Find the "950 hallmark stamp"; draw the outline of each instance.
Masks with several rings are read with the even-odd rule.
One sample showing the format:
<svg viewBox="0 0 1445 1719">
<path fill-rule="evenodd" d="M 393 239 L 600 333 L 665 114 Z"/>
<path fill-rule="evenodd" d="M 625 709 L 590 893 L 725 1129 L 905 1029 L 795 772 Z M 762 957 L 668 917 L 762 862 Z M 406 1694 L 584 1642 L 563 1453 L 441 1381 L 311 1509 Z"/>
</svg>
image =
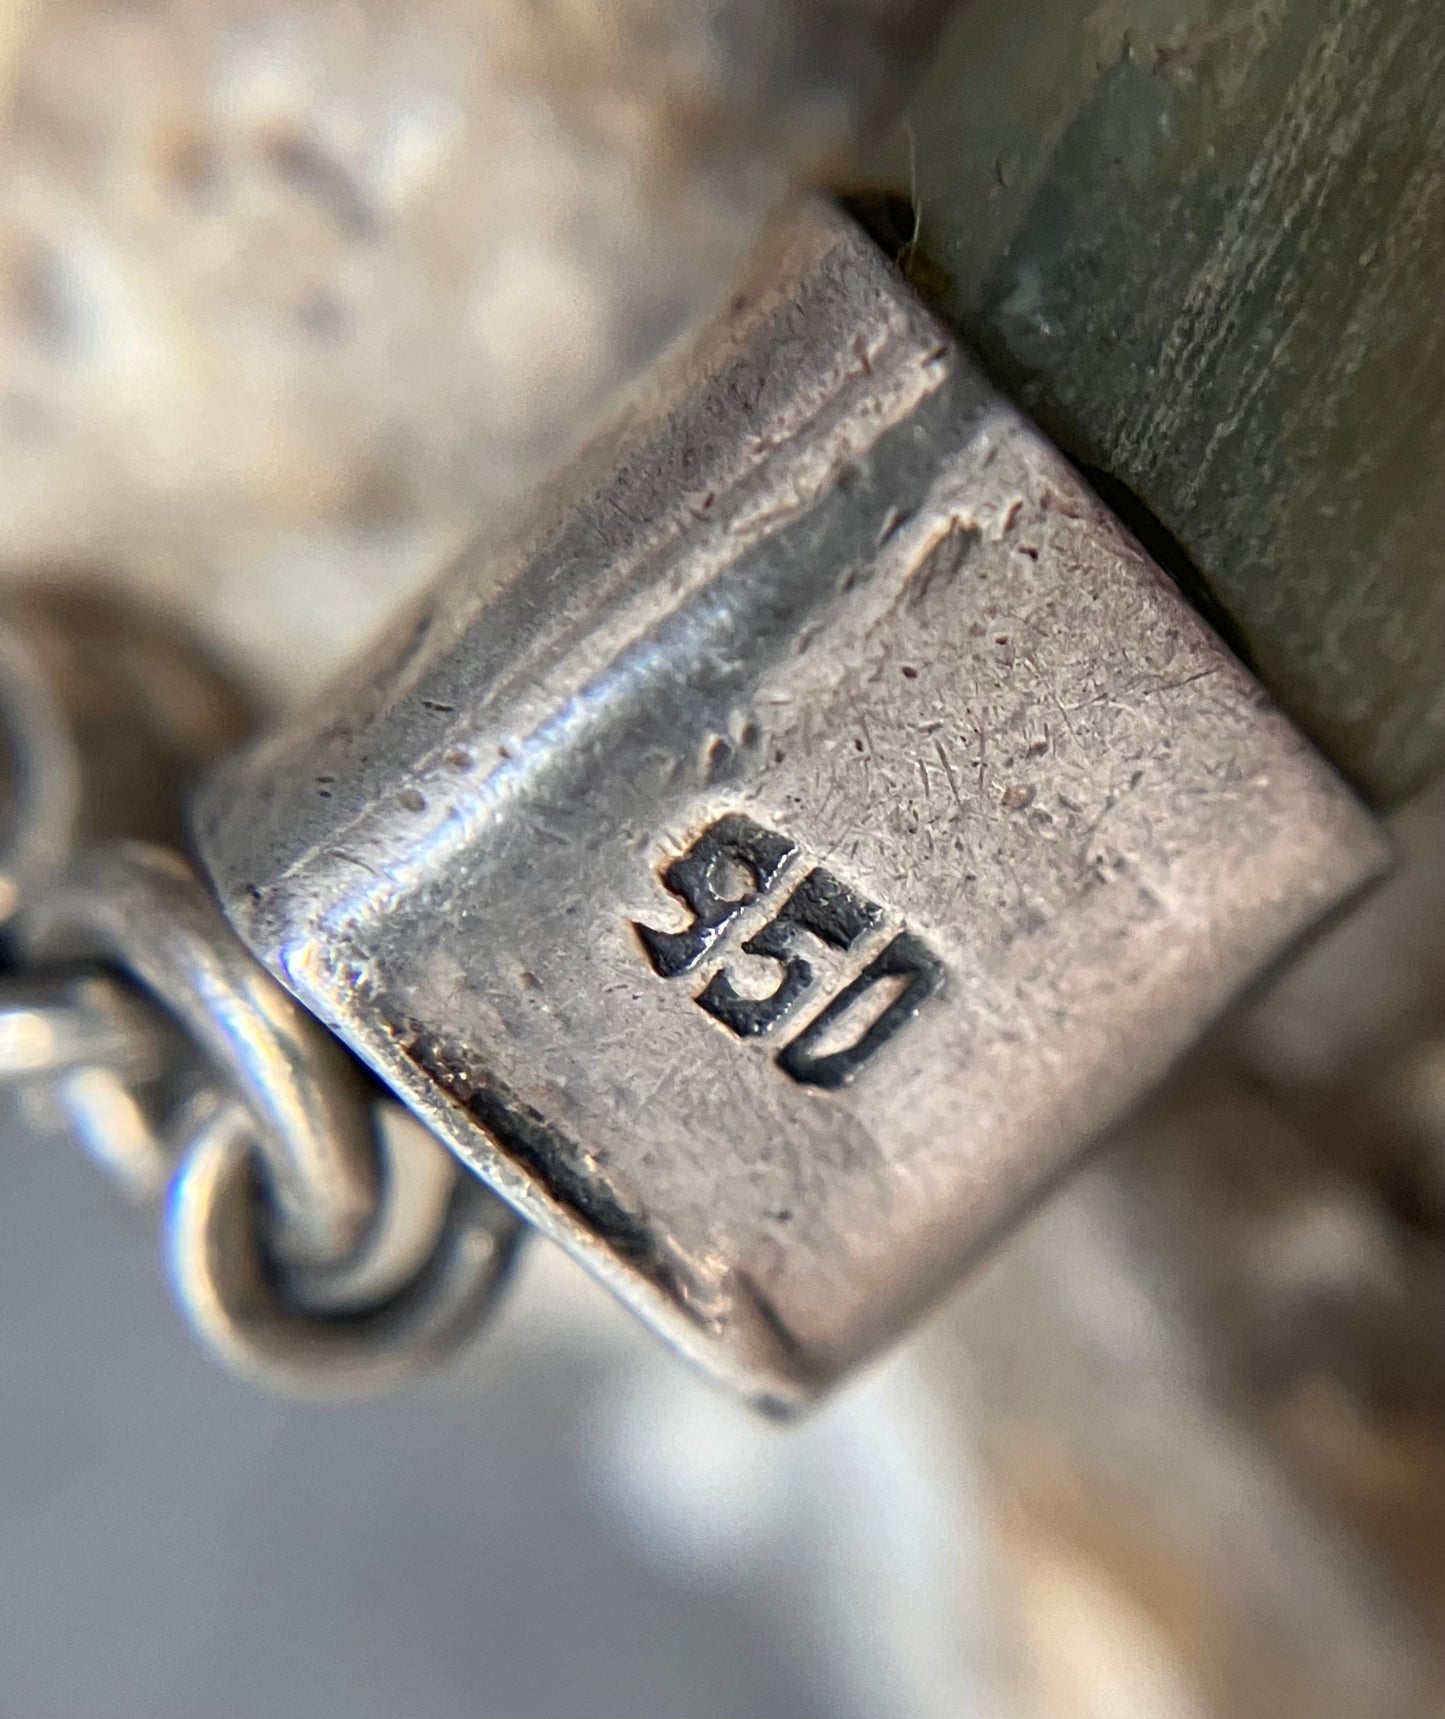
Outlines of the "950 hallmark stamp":
<svg viewBox="0 0 1445 1719">
<path fill-rule="evenodd" d="M 691 913 L 691 924 L 676 932 L 637 922 L 634 927 L 657 975 L 673 981 L 696 971 L 725 944 L 745 912 L 761 899 L 780 903 L 769 919 L 737 947 L 740 955 L 770 959 L 779 971 L 774 988 L 761 996 L 740 991 L 726 962 L 715 971 L 693 1001 L 741 1039 L 777 1034 L 817 991 L 815 964 L 807 952 L 807 937 L 842 954 L 860 953 L 861 961 L 810 1020 L 783 1042 L 775 1057 L 779 1068 L 801 1084 L 831 1090 L 845 1085 L 903 1029 L 944 983 L 945 967 L 917 935 L 900 928 L 869 958 L 865 955 L 885 921 L 885 910 L 818 865 L 807 868 L 791 892 L 785 885 L 801 869 L 799 844 L 741 814 L 729 813 L 709 825 L 682 855 L 664 866 L 660 881 Z"/>
</svg>

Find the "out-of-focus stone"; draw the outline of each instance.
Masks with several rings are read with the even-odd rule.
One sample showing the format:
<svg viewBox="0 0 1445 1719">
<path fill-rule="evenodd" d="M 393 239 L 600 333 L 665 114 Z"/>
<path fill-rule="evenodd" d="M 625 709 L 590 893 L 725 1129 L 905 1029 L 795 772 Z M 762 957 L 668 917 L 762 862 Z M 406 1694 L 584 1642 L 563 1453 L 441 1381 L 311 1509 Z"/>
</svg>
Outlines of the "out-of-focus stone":
<svg viewBox="0 0 1445 1719">
<path fill-rule="evenodd" d="M 1269 691 L 1372 797 L 1396 803 L 1445 766 L 1445 323 L 1438 310 L 1445 275 L 1445 10 L 1434 0 L 972 0 L 955 8 L 882 170 L 913 191 L 941 306 L 1069 455 L 1102 475 L 1120 507 L 1130 498 L 1167 566 L 1205 587 L 1247 646 Z"/>
<path fill-rule="evenodd" d="M 447 553 L 579 437 L 607 397 L 721 292 L 763 214 L 794 179 L 842 169 L 870 106 L 888 87 L 934 6 L 915 0 L 347 0 L 321 7 L 275 0 L 15 1 L 0 20 L 0 468 L 5 474 L 0 561 L 104 560 L 183 605 L 276 687 L 302 682 L 417 573 Z"/>
</svg>

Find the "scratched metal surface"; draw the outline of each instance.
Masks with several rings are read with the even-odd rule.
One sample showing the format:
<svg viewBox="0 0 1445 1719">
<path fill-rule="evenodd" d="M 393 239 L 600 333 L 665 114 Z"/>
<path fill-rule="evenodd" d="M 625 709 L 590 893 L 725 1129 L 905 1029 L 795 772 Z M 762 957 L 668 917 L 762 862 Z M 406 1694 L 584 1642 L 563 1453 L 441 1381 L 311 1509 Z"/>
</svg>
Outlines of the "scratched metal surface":
<svg viewBox="0 0 1445 1719">
<path fill-rule="evenodd" d="M 856 227 L 813 205 L 783 225 L 752 292 L 500 546 L 478 546 L 312 720 L 300 719 L 208 784 L 199 804 L 199 844 L 233 920 L 261 954 L 499 1189 L 686 1351 L 758 1397 L 786 1403 L 831 1381 L 896 1333 L 1021 1202 L 1150 1083 L 1261 966 L 1379 865 L 1382 849 L 1361 809 L 1045 442 L 988 387 Z M 831 968 L 778 1033 L 740 1042 L 693 1002 L 723 946 L 679 984 L 652 973 L 634 926 L 686 927 L 657 875 L 720 817 L 743 813 L 883 910 L 855 965 Z M 787 1075 L 794 1034 L 900 932 L 921 939 L 947 977 L 900 1031 L 834 1090 Z M 736 938 L 758 934 L 777 902 L 739 915 Z"/>
<path fill-rule="evenodd" d="M 1371 794 L 1386 801 L 1406 794 L 1445 762 L 1445 330 L 1438 310 L 1445 268 L 1445 8 L 1426 0 L 975 0 L 956 8 L 882 170 L 916 191 L 923 239 L 947 313 L 1067 453 L 1115 479 L 1158 519 L 1234 621 L 1270 690 Z"/>
</svg>

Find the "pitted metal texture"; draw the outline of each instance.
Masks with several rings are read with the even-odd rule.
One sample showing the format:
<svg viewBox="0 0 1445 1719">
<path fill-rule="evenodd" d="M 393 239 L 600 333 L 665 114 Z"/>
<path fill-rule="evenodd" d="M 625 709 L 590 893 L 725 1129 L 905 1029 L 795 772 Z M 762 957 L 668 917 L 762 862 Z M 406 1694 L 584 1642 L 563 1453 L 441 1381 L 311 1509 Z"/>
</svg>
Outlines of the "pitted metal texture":
<svg viewBox="0 0 1445 1719">
<path fill-rule="evenodd" d="M 196 809 L 198 845 L 230 918 L 251 947 L 507 1200 L 578 1255 L 686 1353 L 768 1406 L 797 1404 L 873 1353 L 952 1281 L 967 1258 L 1152 1083 L 1255 974 L 1383 864 L 1372 821 L 1058 454 L 998 395 L 859 230 L 815 204 L 772 233 L 744 291 L 502 541 L 478 545 L 305 717 L 213 777 Z"/>
</svg>

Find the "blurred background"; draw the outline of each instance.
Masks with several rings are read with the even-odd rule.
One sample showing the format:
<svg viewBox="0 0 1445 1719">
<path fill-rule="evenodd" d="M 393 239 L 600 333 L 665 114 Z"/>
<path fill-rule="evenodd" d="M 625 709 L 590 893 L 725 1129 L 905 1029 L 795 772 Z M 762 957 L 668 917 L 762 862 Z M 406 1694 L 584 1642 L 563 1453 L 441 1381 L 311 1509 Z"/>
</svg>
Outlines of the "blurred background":
<svg viewBox="0 0 1445 1719">
<path fill-rule="evenodd" d="M 124 590 L 194 634 L 263 710 L 305 695 L 397 599 L 570 452 L 629 381 L 715 302 L 767 212 L 797 184 L 861 193 L 915 277 L 1248 656 L 1276 695 L 1389 816 L 1407 858 L 1396 881 L 1251 1002 L 896 1355 L 796 1430 L 768 1428 L 697 1382 L 552 1248 L 533 1246 L 500 1322 L 459 1365 L 383 1404 L 322 1410 L 259 1398 L 202 1357 L 168 1305 L 153 1217 L 132 1212 L 80 1153 L 37 1141 L 12 1113 L 0 1152 L 0 1711 L 17 1719 L 390 1719 L 757 1719 L 976 1714 L 1003 1719 L 1425 1719 L 1445 1706 L 1445 797 L 1430 785 L 1445 747 L 1445 398 L 1438 299 L 1445 262 L 1445 29 L 1431 0 L 959 0 L 419 0 L 10 0 L 0 22 L 0 558 L 10 586 Z"/>
</svg>

